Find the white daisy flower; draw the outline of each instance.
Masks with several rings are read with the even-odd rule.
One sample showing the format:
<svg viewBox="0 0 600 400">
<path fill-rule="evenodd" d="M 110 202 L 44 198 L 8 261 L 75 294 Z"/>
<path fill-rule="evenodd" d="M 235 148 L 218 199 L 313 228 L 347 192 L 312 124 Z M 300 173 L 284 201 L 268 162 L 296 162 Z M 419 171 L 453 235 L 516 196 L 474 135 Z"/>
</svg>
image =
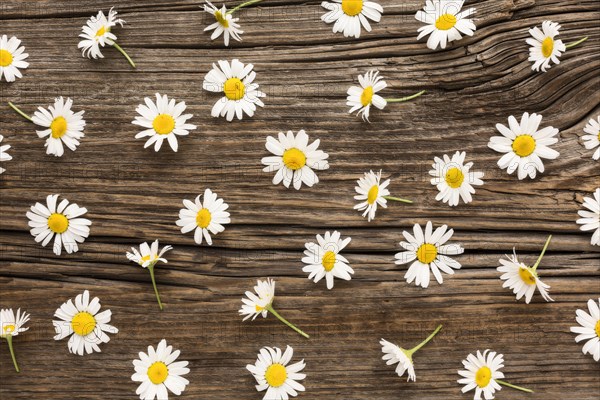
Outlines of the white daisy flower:
<svg viewBox="0 0 600 400">
<path fill-rule="evenodd" d="M 474 186 L 484 185 L 482 179 L 484 172 L 474 171 L 469 171 L 474 164 L 471 162 L 464 164 L 466 153 L 457 151 L 451 158 L 447 155 L 443 155 L 443 159 L 436 157 L 434 158 L 433 169 L 428 172 L 433 177 L 430 183 L 438 188 L 439 192 L 435 199 L 437 201 L 441 201 L 451 206 L 457 206 L 461 199 L 466 204 L 472 202 L 472 196 L 475 192 Z"/>
<path fill-rule="evenodd" d="M 245 368 L 252 373 L 257 383 L 256 388 L 259 392 L 267 390 L 262 400 L 287 400 L 291 397 L 296 397 L 299 392 L 305 391 L 305 387 L 301 384 L 297 382 L 306 378 L 306 374 L 300 373 L 305 367 L 304 359 L 288 366 L 293 356 L 293 347 L 287 346 L 286 350 L 282 353 L 279 348 L 263 347 L 258 354 L 257 359 L 254 365 L 248 364 Z"/>
<path fill-rule="evenodd" d="M 26 69 L 29 65 L 29 63 L 25 61 L 29 55 L 28 53 L 24 53 L 26 47 L 20 46 L 21 41 L 14 36 L 8 39 L 7 35 L 2 35 L 0 38 L 0 81 L 3 77 L 8 82 L 14 82 L 18 78 L 23 78 L 20 69 Z"/>
<path fill-rule="evenodd" d="M 374 218 L 378 205 L 384 208 L 387 208 L 387 200 L 394 200 L 409 203 L 413 201 L 392 197 L 391 198 L 390 193 L 387 188 L 390 182 L 390 178 L 381 183 L 381 169 L 376 175 L 372 170 L 368 173 L 364 173 L 364 177 L 360 178 L 357 182 L 358 186 L 355 187 L 356 195 L 355 194 L 354 199 L 360 202 L 354 206 L 354 209 L 361 211 L 365 210 L 362 215 L 363 217 L 368 216 L 369 223 Z"/>
<path fill-rule="evenodd" d="M 317 150 L 320 143 L 319 138 L 308 145 L 309 138 L 304 130 L 300 130 L 295 137 L 292 131 L 288 131 L 286 136 L 283 132 L 279 132 L 278 136 L 278 140 L 271 136 L 268 136 L 266 142 L 266 149 L 275 156 L 263 157 L 261 161 L 265 167 L 262 172 L 276 172 L 272 183 L 276 185 L 282 182 L 287 189 L 293 181 L 293 187 L 298 190 L 301 188 L 302 182 L 310 188 L 320 180 L 313 170 L 325 170 L 329 168 L 327 160 L 329 155 L 321 150 Z"/>
<path fill-rule="evenodd" d="M 258 90 L 259 86 L 257 83 L 253 83 L 256 76 L 252 64 L 244 64 L 237 59 L 233 59 L 230 65 L 229 61 L 221 60 L 218 61 L 218 66 L 213 63 L 213 69 L 206 74 L 203 84 L 203 88 L 208 91 L 218 93 L 222 93 L 224 96 L 216 102 L 212 109 L 211 114 L 214 117 L 225 117 L 227 121 L 232 121 L 235 115 L 240 121 L 244 113 L 251 117 L 254 115 L 257 106 L 264 107 L 264 104 L 260 98 L 266 96 L 266 94 Z"/>
<path fill-rule="evenodd" d="M 580 217 L 575 223 L 583 225 L 579 228 L 583 231 L 594 231 L 591 240 L 591 244 L 594 245 L 600 246 L 600 188 L 597 188 L 594 193 L 594 198 L 588 197 L 584 197 L 583 207 L 588 210 L 579 210 L 578 213 Z"/>
<path fill-rule="evenodd" d="M 447 44 L 456 40 L 460 40 L 463 35 L 473 36 L 476 27 L 471 18 L 467 18 L 476 12 L 476 8 L 471 8 L 461 11 L 464 1 L 462 0 L 426 0 L 425 6 L 415 14 L 415 18 L 419 21 L 426 24 L 418 29 L 419 34 L 416 40 L 418 40 L 430 34 L 427 44 L 428 48 L 435 50 L 439 45 L 441 49 L 445 49 Z"/>
<path fill-rule="evenodd" d="M 176 103 L 174 99 L 169 100 L 167 95 L 162 96 L 156 92 L 156 104 L 148 97 L 144 98 L 145 105 L 140 104 L 135 110 L 139 114 L 132 123 L 147 129 L 136 134 L 135 139 L 149 137 L 144 146 L 146 148 L 154 144 L 154 150 L 158 152 L 160 149 L 164 140 L 167 140 L 172 150 L 177 152 L 178 146 L 177 135 L 183 136 L 188 135 L 190 130 L 196 129 L 195 125 L 186 123 L 186 121 L 194 116 L 191 114 L 181 114 L 186 110 L 186 106 L 185 102 Z"/>
<path fill-rule="evenodd" d="M 595 161 L 600 159 L 600 116 L 598 116 L 597 119 L 591 118 L 588 122 L 583 131 L 588 134 L 582 137 L 585 148 L 589 150 L 597 148 L 592 157 Z"/>
<path fill-rule="evenodd" d="M 554 38 L 559 34 L 560 24 L 549 21 L 543 21 L 541 31 L 537 26 L 528 31 L 533 38 L 529 38 L 525 41 L 531 46 L 529 51 L 530 55 L 528 61 L 533 61 L 532 69 L 536 71 L 542 70 L 544 73 L 549 68 L 551 61 L 556 64 L 560 63 L 559 57 L 567 50 L 562 40 Z"/>
<path fill-rule="evenodd" d="M 571 327 L 570 331 L 579 335 L 574 339 L 578 343 L 585 340 L 586 342 L 582 349 L 583 354 L 591 354 L 596 362 L 600 361 L 600 297 L 597 302 L 592 299 L 588 300 L 588 307 L 589 313 L 581 309 L 576 309 L 576 321 L 581 326 Z"/>
<path fill-rule="evenodd" d="M 383 13 L 383 7 L 377 3 L 369 1 L 359 0 L 334 0 L 334 2 L 322 1 L 321 6 L 329 11 L 320 17 L 327 24 L 335 22 L 333 29 L 333 33 L 341 32 L 347 37 L 352 37 L 359 38 L 361 33 L 361 25 L 367 32 L 371 32 L 371 26 L 368 20 L 378 23 Z"/>
<path fill-rule="evenodd" d="M 225 47 L 229 45 L 229 41 L 230 35 L 235 41 L 240 41 L 242 40 L 240 36 L 243 32 L 240 28 L 240 26 L 237 22 L 240 18 L 233 18 L 232 13 L 233 11 L 228 12 L 226 7 L 223 3 L 221 10 L 213 5 L 210 1 L 206 0 L 206 3 L 203 7 L 205 11 L 213 16 L 216 22 L 215 22 L 204 29 L 204 32 L 214 30 L 211 36 L 211 40 L 214 40 L 223 34 Z"/>
<path fill-rule="evenodd" d="M 12 160 L 12 156 L 7 153 L 7 151 L 12 147 L 9 145 L 1 145 L 0 148 L 0 162 L 8 161 Z M 4 170 L 6 169 L 0 167 L 0 174 L 1 174 L 6 171 Z M 4 138 L 1 134 L 0 137 L 0 144 L 1 144 Z"/>
<path fill-rule="evenodd" d="M 225 230 L 224 225 L 230 223 L 230 213 L 226 211 L 229 206 L 220 198 L 218 198 L 216 193 L 207 188 L 204 193 L 202 202 L 200 199 L 201 195 L 196 196 L 195 202 L 185 199 L 183 201 L 185 208 L 181 209 L 176 224 L 180 227 L 183 234 L 194 231 L 194 239 L 197 244 L 202 244 L 203 235 L 208 245 L 212 245 L 211 234 L 215 235 Z"/>
<path fill-rule="evenodd" d="M 101 352 L 98 344 L 107 343 L 111 340 L 107 333 L 117 334 L 119 329 L 109 324 L 112 314 L 110 310 L 99 312 L 101 307 L 99 297 L 94 297 L 90 302 L 89 297 L 89 291 L 85 290 L 82 294 L 77 295 L 74 302 L 70 299 L 59 307 L 53 315 L 60 320 L 52 320 L 56 333 L 54 340 L 61 340 L 69 336 L 68 347 L 70 353 L 74 353 L 81 356 L 95 352 Z"/>
<path fill-rule="evenodd" d="M 134 247 L 131 248 L 132 252 L 127 252 L 126 255 L 129 260 L 134 262 L 144 268 L 147 268 L 150 273 L 151 278 L 154 290 L 159 307 L 162 311 L 163 308 L 156 284 L 154 273 L 154 267 L 159 261 L 165 263 L 169 262 L 164 258 L 162 258 L 163 254 L 172 249 L 172 245 L 164 246 L 160 253 L 158 251 L 159 245 L 159 241 L 155 240 L 150 247 L 147 242 L 141 243 L 139 251 Z"/>
<path fill-rule="evenodd" d="M 133 365 L 135 369 L 135 373 L 131 376 L 132 381 L 141 383 L 136 390 L 136 394 L 143 400 L 168 400 L 168 393 L 169 391 L 178 396 L 182 394 L 189 383 L 188 380 L 182 377 L 190 372 L 188 365 L 188 361 L 176 361 L 180 354 L 180 350 L 173 351 L 172 345 L 167 346 L 166 340 L 162 339 L 155 350 L 153 346 L 148 346 L 148 353 L 139 352 L 139 359 L 133 360 Z"/>
<path fill-rule="evenodd" d="M 13 336 L 17 336 L 21 333 L 27 331 L 30 327 L 23 327 L 29 320 L 30 315 L 25 312 L 21 313 L 20 309 L 17 310 L 16 317 L 12 309 L 2 309 L 0 312 L 0 339 L 5 339 L 7 342 L 11 356 L 16 372 L 20 372 L 16 359 L 13 347 L 12 340 Z"/>
<path fill-rule="evenodd" d="M 536 176 L 537 171 L 544 173 L 544 166 L 541 159 L 556 159 L 560 153 L 548 147 L 558 142 L 557 134 L 559 130 L 550 126 L 537 130 L 542 120 L 542 115 L 524 113 L 519 124 L 514 116 L 508 117 L 509 128 L 502 124 L 496 124 L 496 129 L 503 135 L 491 137 L 487 147 L 504 154 L 497 163 L 501 169 L 506 169 L 510 175 L 517 169 L 519 181 L 529 176 L 533 180 Z"/>
<path fill-rule="evenodd" d="M 86 208 L 79 207 L 76 203 L 69 204 L 68 200 L 64 199 L 57 205 L 59 194 L 47 196 L 46 200 L 47 206 L 37 202 L 26 214 L 29 220 L 30 234 L 35 237 L 35 241 L 42 244 L 44 247 L 54 238 L 53 250 L 55 255 L 60 255 L 63 246 L 68 254 L 78 251 L 78 243 L 83 243 L 89 235 L 91 222 L 89 219 L 81 218 L 87 212 Z"/>
<path fill-rule="evenodd" d="M 419 224 L 415 224 L 413 228 L 413 235 L 406 231 L 403 231 L 403 235 L 407 242 L 403 241 L 399 244 L 405 251 L 400 252 L 395 255 L 396 260 L 395 263 L 399 265 L 412 262 L 404 277 L 410 285 L 414 280 L 416 285 L 425 288 L 429 287 L 430 275 L 430 269 L 439 284 L 443 284 L 443 278 L 441 272 L 449 274 L 454 274 L 454 269 L 460 269 L 462 264 L 447 256 L 461 254 L 465 251 L 461 245 L 453 243 L 446 244 L 450 239 L 454 233 L 453 229 L 448 229 L 447 225 L 442 226 L 433 231 L 432 221 L 428 221 L 424 232 Z"/>
<path fill-rule="evenodd" d="M 324 236 L 316 235 L 317 243 L 311 242 L 305 244 L 304 256 L 301 261 L 307 265 L 301 270 L 309 274 L 308 279 L 312 279 L 316 284 L 325 276 L 328 289 L 332 289 L 334 285 L 334 277 L 348 281 L 351 280 L 351 275 L 355 271 L 351 268 L 347 259 L 339 253 L 350 243 L 352 238 L 348 237 L 342 240 L 339 232 L 335 231 L 331 234 L 328 230 Z"/>
<path fill-rule="evenodd" d="M 542 251 L 535 264 L 531 267 L 526 266 L 525 263 L 519 262 L 514 247 L 512 256 L 506 254 L 507 260 L 501 259 L 499 260 L 502 266 L 498 267 L 497 271 L 502 272 L 500 279 L 504 281 L 503 286 L 504 288 L 508 287 L 512 290 L 518 301 L 525 295 L 525 302 L 529 304 L 537 287 L 544 300 L 549 301 L 554 301 L 548 294 L 550 286 L 541 281 L 536 271 L 549 244 L 552 236 L 550 234 Z"/>
</svg>

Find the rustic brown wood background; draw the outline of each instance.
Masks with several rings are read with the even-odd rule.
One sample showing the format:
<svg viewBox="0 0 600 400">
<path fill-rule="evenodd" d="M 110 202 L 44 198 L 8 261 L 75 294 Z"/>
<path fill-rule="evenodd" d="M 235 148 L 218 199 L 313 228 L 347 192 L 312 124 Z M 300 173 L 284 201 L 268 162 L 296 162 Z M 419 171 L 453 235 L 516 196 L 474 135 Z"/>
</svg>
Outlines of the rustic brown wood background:
<svg viewBox="0 0 600 400">
<path fill-rule="evenodd" d="M 318 2 L 268 0 L 261 6 L 242 11 L 243 42 L 225 48 L 202 30 L 210 22 L 197 0 L 98 1 L 92 0 L 64 1 L 2 0 L 0 34 L 17 35 L 28 49 L 30 66 L 15 84 L 0 83 L 0 133 L 12 147 L 1 183 L 1 225 L 0 306 L 25 309 L 32 314 L 30 331 L 14 340 L 22 374 L 14 373 L 5 342 L 0 344 L 0 399 L 134 399 L 137 385 L 130 380 L 137 353 L 164 338 L 182 351 L 182 359 L 190 361 L 189 385 L 183 399 L 262 399 L 245 367 L 263 345 L 295 347 L 295 357 L 307 361 L 304 399 L 471 399 L 473 394 L 461 395 L 456 372 L 467 353 L 490 348 L 505 354 L 507 380 L 536 390 L 531 396 L 504 388 L 497 399 L 597 399 L 600 393 L 600 366 L 574 342 L 575 310 L 600 294 L 599 250 L 575 223 L 583 197 L 599 186 L 599 167 L 580 141 L 586 121 L 600 112 L 600 8 L 598 0 L 494 0 L 466 2 L 477 7 L 475 36 L 435 53 L 416 40 L 418 23 L 413 17 L 424 1 L 381 1 L 386 11 L 381 22 L 358 40 L 344 38 L 318 19 L 324 11 Z M 495 167 L 499 155 L 486 147 L 496 123 L 525 111 L 542 113 L 545 124 L 560 128 L 559 159 L 546 163 L 547 172 L 534 181 L 520 181 Z M 454 227 L 456 240 L 465 246 L 461 271 L 426 290 L 405 283 L 406 267 L 393 264 L 403 229 L 429 220 Z M 272 175 L 260 171 L 266 135 L 304 128 L 330 155 L 331 170 L 321 172 L 319 185 L 297 191 L 271 185 Z M 236 58 L 254 64 L 261 87 L 269 96 L 254 118 L 231 123 L 209 117 L 216 96 L 202 90 L 202 79 L 215 60 Z M 51 319 L 58 305 L 86 289 L 100 298 L 120 332 L 96 354 L 81 357 L 69 354 L 66 341 L 54 342 Z M 26 210 L 53 192 L 88 208 L 92 234 L 77 254 L 54 257 L 51 248 L 38 247 L 28 232 Z M 132 122 L 137 104 L 158 92 L 186 101 L 199 129 L 180 139 L 180 152 L 145 150 Z M 48 156 L 33 126 L 5 106 L 11 100 L 30 113 L 61 95 L 74 98 L 75 109 L 85 109 L 86 135 L 79 149 L 60 158 Z M 434 200 L 437 192 L 427 177 L 433 157 L 463 149 L 486 177 L 472 204 L 451 208 Z M 345 254 L 356 272 L 351 282 L 336 281 L 333 291 L 309 281 L 301 270 L 303 245 L 317 234 L 336 229 L 353 239 Z M 182 200 L 200 194 L 208 186 L 229 202 L 233 221 L 210 247 L 198 246 L 175 225 Z M 520 302 L 499 281 L 498 260 L 515 246 L 525 262 L 533 263 L 549 232 L 555 237 L 539 271 L 557 302 L 545 303 L 537 293 L 531 305 Z M 345 92 L 369 68 L 378 68 L 391 86 L 384 92 L 389 98 L 427 89 L 428 94 L 415 101 L 373 112 L 371 125 L 347 114 Z M 134 71 L 114 48 L 104 50 L 106 60 L 92 61 L 81 57 L 76 38 L 87 17 L 115 5 L 127 24 L 116 30 L 120 43 L 140 66 Z M 391 193 L 416 200 L 413 206 L 394 204 L 370 224 L 352 209 L 355 180 L 366 170 L 381 168 L 392 180 Z M 546 74 L 532 72 L 528 61 L 527 30 L 547 19 L 562 23 L 561 38 L 568 43 L 588 34 L 590 40 L 569 52 Z M 282 313 L 313 336 L 303 339 L 271 317 L 243 323 L 237 313 L 243 292 L 265 277 L 277 279 L 277 306 Z M 416 356 L 417 383 L 408 383 L 381 360 L 380 337 L 412 347 L 439 323 L 445 324 L 442 333 Z M 175 248 L 156 274 L 166 310 L 158 312 L 148 273 L 124 258 L 129 246 L 156 239 Z"/>
</svg>

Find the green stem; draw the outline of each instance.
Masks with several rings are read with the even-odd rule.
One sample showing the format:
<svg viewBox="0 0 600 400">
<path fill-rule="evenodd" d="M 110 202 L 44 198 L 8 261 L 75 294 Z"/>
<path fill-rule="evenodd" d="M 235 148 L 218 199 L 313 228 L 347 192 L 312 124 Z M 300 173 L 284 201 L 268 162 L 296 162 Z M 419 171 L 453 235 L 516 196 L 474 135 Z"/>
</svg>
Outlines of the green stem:
<svg viewBox="0 0 600 400">
<path fill-rule="evenodd" d="M 548 247 L 552 237 L 552 235 L 549 235 L 549 236 L 542 250 L 542 251 L 532 269 L 535 272 L 541 261 Z"/>
<path fill-rule="evenodd" d="M 263 0 L 251 0 L 246 2 L 245 2 L 235 7 L 227 12 L 228 15 L 232 14 L 239 9 L 258 3 Z"/>
<path fill-rule="evenodd" d="M 12 335 L 8 335 L 6 338 L 9 348 L 14 366 L 17 373 L 21 372 L 18 366 L 14 352 L 12 342 Z"/>
<path fill-rule="evenodd" d="M 309 335 L 304 332 L 289 322 L 284 318 L 270 305 L 265 308 L 270 312 L 282 322 L 286 325 L 291 328 L 298 333 L 308 339 Z"/>
<path fill-rule="evenodd" d="M 31 117 L 22 111 L 16 106 L 11 102 L 8 102 L 8 105 L 15 111 L 20 115 L 25 118 L 31 122 L 33 122 Z"/>
<path fill-rule="evenodd" d="M 568 49 L 576 46 L 582 43 L 588 39 L 588 37 L 587 36 L 575 42 L 565 45 L 565 48 Z"/>
<path fill-rule="evenodd" d="M 154 265 L 150 265 L 152 266 L 148 266 L 148 270 L 149 270 L 153 286 L 156 297 L 157 300 L 161 311 L 163 310 L 163 306 L 160 299 L 159 292 L 158 292 L 155 280 L 154 271 Z"/>
<path fill-rule="evenodd" d="M 125 51 L 125 50 L 120 47 L 116 42 L 113 42 L 113 46 L 120 52 L 121 52 L 128 61 L 133 68 L 136 68 L 136 66 L 132 59 L 129 56 Z"/>
<path fill-rule="evenodd" d="M 407 203 L 413 203 L 413 201 L 401 198 L 390 196 L 383 196 L 384 199 Z"/>
<path fill-rule="evenodd" d="M 440 324 L 427 338 L 418 345 L 411 349 L 406 351 L 411 355 L 423 347 L 426 344 L 442 329 L 442 325 Z"/>
<path fill-rule="evenodd" d="M 509 387 L 525 392 L 530 393 L 534 393 L 533 390 L 528 389 L 518 386 L 514 385 L 504 381 L 497 379 L 495 379 L 496 382 L 501 385 Z"/>
<path fill-rule="evenodd" d="M 392 98 L 393 99 L 384 99 L 389 103 L 398 103 L 408 101 L 420 96 L 425 93 L 426 93 L 426 90 L 423 90 L 410 96 L 405 97 L 396 99 Z"/>
</svg>

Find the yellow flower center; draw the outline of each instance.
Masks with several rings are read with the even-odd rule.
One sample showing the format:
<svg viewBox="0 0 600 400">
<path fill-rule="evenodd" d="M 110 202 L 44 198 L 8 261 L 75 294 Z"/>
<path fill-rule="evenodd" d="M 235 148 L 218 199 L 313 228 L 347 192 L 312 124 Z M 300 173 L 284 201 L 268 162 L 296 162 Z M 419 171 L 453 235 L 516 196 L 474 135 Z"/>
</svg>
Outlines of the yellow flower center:
<svg viewBox="0 0 600 400">
<path fill-rule="evenodd" d="M 2 49 L 0 49 L 0 66 L 2 67 L 6 67 L 12 64 L 13 60 L 13 56 L 12 55 L 9 51 Z"/>
<path fill-rule="evenodd" d="M 336 254 L 332 251 L 327 251 L 324 255 L 322 259 L 322 264 L 324 268 L 327 272 L 331 271 L 334 267 L 336 260 Z"/>
<path fill-rule="evenodd" d="M 445 179 L 446 182 L 450 187 L 455 189 L 461 187 L 462 184 L 464 180 L 464 175 L 460 168 L 454 167 L 453 167 L 446 172 Z"/>
<path fill-rule="evenodd" d="M 67 123 L 65 118 L 61 116 L 55 118 L 52 122 L 50 126 L 51 132 L 52 137 L 56 139 L 61 138 L 66 133 L 67 129 Z"/>
<path fill-rule="evenodd" d="M 68 229 L 69 222 L 65 215 L 58 213 L 53 213 L 48 219 L 48 225 L 49 229 L 55 233 L 60 234 L 64 232 Z"/>
<path fill-rule="evenodd" d="M 196 222 L 199 228 L 206 228 L 208 227 L 210 223 L 212 218 L 211 214 L 209 210 L 205 208 L 203 208 L 198 211 L 196 218 Z"/>
<path fill-rule="evenodd" d="M 377 200 L 379 189 L 378 185 L 375 185 L 371 187 L 368 193 L 368 197 L 367 200 L 368 204 L 372 204 L 371 205 Z"/>
<path fill-rule="evenodd" d="M 73 318 L 71 322 L 72 328 L 75 333 L 80 336 L 86 336 L 92 332 L 96 326 L 96 321 L 94 317 L 90 313 L 86 312 L 78 312 Z"/>
<path fill-rule="evenodd" d="M 160 114 L 155 117 L 152 124 L 153 128 L 157 133 L 161 135 L 165 135 L 171 133 L 175 127 L 175 120 L 171 115 L 167 114 Z"/>
<path fill-rule="evenodd" d="M 365 88 L 362 93 L 361 96 L 361 104 L 365 107 L 370 104 L 371 104 L 374 91 L 372 86 L 368 86 L 370 87 Z"/>
<path fill-rule="evenodd" d="M 156 385 L 163 383 L 167 379 L 168 375 L 168 369 L 165 363 L 158 361 L 152 364 L 147 370 L 147 374 L 151 382 Z"/>
<path fill-rule="evenodd" d="M 257 305 L 255 306 L 256 312 L 262 312 L 264 308 L 260 306 Z"/>
<path fill-rule="evenodd" d="M 536 143 L 532 136 L 528 134 L 524 134 L 516 137 L 512 144 L 512 149 L 518 156 L 522 157 L 526 157 L 533 153 L 536 147 Z"/>
<path fill-rule="evenodd" d="M 290 148 L 284 152 L 283 157 L 283 161 L 287 168 L 293 170 L 297 170 L 302 168 L 306 163 L 306 157 L 304 153 L 300 150 L 296 148 Z"/>
<path fill-rule="evenodd" d="M 541 48 L 542 54 L 545 58 L 546 58 L 550 57 L 553 51 L 554 45 L 554 40 L 550 37 L 546 37 L 542 42 Z"/>
<path fill-rule="evenodd" d="M 3 327 L 3 330 L 4 334 L 12 334 L 15 330 L 16 329 L 15 325 L 14 325 L 10 324 L 12 325 L 7 325 Z"/>
<path fill-rule="evenodd" d="M 243 82 L 238 78 L 229 78 L 224 85 L 224 93 L 226 97 L 230 100 L 234 100 L 235 101 L 239 100 L 243 98 L 245 93 L 245 86 Z"/>
<path fill-rule="evenodd" d="M 597 336 L 600 337 L 600 321 L 599 319 L 596 323 L 595 327 L 595 331 Z"/>
<path fill-rule="evenodd" d="M 214 16 L 217 22 L 219 22 L 219 24 L 225 28 L 227 28 L 229 27 L 229 23 L 225 17 L 221 12 L 222 11 L 216 11 L 214 14 Z"/>
<path fill-rule="evenodd" d="M 527 268 L 521 267 L 519 269 L 519 275 L 523 282 L 527 284 L 528 285 L 533 285 L 536 283 L 536 279 L 532 272 Z"/>
<path fill-rule="evenodd" d="M 345 14 L 350 16 L 354 16 L 359 15 L 363 8 L 363 0 L 342 0 L 342 9 Z"/>
<path fill-rule="evenodd" d="M 490 383 L 491 379 L 491 371 L 489 367 L 485 366 L 483 366 L 476 372 L 475 379 L 476 384 L 481 388 L 484 388 Z"/>
<path fill-rule="evenodd" d="M 457 22 L 457 21 L 456 17 L 452 14 L 447 14 L 449 13 L 441 15 L 437 20 L 436 19 L 435 25 L 438 30 L 448 30 L 454 27 Z"/>
<path fill-rule="evenodd" d="M 268 384 L 272 387 L 278 388 L 284 384 L 287 378 L 287 373 L 286 369 L 282 364 L 276 363 L 268 367 L 265 373 L 265 378 Z"/>
<path fill-rule="evenodd" d="M 417 253 L 417 257 L 420 262 L 424 264 L 429 264 L 435 260 L 437 256 L 437 248 L 434 244 L 424 243 L 418 248 Z"/>
</svg>

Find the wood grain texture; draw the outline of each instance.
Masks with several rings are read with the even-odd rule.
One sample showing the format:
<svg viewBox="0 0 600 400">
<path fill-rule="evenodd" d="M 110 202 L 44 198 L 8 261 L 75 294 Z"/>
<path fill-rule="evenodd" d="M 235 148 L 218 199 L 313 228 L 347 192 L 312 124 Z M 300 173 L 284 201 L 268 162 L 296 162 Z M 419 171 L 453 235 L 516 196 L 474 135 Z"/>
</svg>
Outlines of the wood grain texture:
<svg viewBox="0 0 600 400">
<path fill-rule="evenodd" d="M 24 78 L 10 85 L 0 81 L 0 130 L 14 157 L 0 177 L 0 307 L 24 308 L 32 314 L 30 331 L 14 340 L 22 374 L 14 373 L 6 345 L 0 342 L 0 399 L 134 399 L 137 385 L 130 380 L 137 353 L 165 338 L 190 362 L 189 385 L 182 399 L 262 399 L 245 367 L 262 346 L 294 346 L 296 358 L 305 358 L 307 378 L 301 399 L 387 400 L 470 399 L 460 393 L 456 371 L 468 353 L 491 348 L 504 354 L 506 380 L 536 390 L 529 396 L 504 388 L 497 399 L 592 400 L 600 395 L 600 369 L 590 356 L 584 356 L 569 329 L 575 322 L 575 310 L 600 294 L 600 252 L 575 223 L 582 199 L 600 185 L 599 167 L 582 144 L 583 126 L 600 112 L 600 7 L 598 1 L 536 0 L 466 1 L 477 8 L 475 35 L 435 53 L 416 40 L 417 21 L 413 18 L 423 1 L 382 1 L 385 11 L 382 21 L 358 40 L 344 38 L 318 19 L 323 12 L 319 1 L 268 0 L 263 6 L 241 11 L 244 40 L 227 48 L 201 31 L 209 21 L 196 0 L 154 0 L 121 2 L 2 0 L 0 33 L 19 36 L 31 57 Z M 499 155 L 486 147 L 495 124 L 526 111 L 543 114 L 544 124 L 560 128 L 559 159 L 546 163 L 546 172 L 534 181 L 520 181 L 495 167 Z M 465 246 L 461 270 L 424 290 L 404 282 L 406 267 L 393 264 L 403 230 L 428 220 L 455 228 L 455 240 Z M 271 176 L 260 169 L 266 135 L 304 128 L 330 155 L 330 169 L 320 173 L 320 184 L 297 191 L 271 185 Z M 58 305 L 86 289 L 101 299 L 120 331 L 99 353 L 82 357 L 68 354 L 66 341 L 53 342 L 52 316 Z M 77 254 L 55 257 L 50 249 L 38 247 L 28 232 L 26 210 L 50 193 L 59 193 L 89 210 L 92 232 Z M 231 123 L 209 117 L 216 97 L 202 90 L 202 80 L 214 61 L 225 58 L 254 63 L 259 83 L 268 96 L 255 118 Z M 180 140 L 180 152 L 145 150 L 132 122 L 137 104 L 158 91 L 186 102 L 198 129 Z M 34 127 L 5 106 L 11 100 L 30 113 L 61 95 L 73 97 L 76 110 L 86 110 L 86 136 L 78 150 L 58 159 L 47 155 Z M 427 174 L 434 157 L 464 149 L 486 179 L 470 205 L 451 208 L 437 202 Z M 305 242 L 333 228 L 354 239 L 344 253 L 357 273 L 350 282 L 336 282 L 333 291 L 307 280 L 300 261 Z M 210 247 L 199 247 L 175 225 L 182 199 L 195 197 L 209 186 L 229 203 L 233 221 Z M 545 303 L 538 294 L 528 306 L 502 287 L 496 269 L 499 259 L 515 247 L 525 262 L 533 262 L 549 232 L 555 235 L 540 272 L 557 302 Z M 133 70 L 115 49 L 104 50 L 105 60 L 91 61 L 81 57 L 76 38 L 87 17 L 114 4 L 127 23 L 116 35 L 140 68 Z M 388 81 L 388 98 L 427 89 L 428 93 L 417 100 L 373 112 L 371 125 L 347 114 L 345 91 L 369 68 L 378 68 Z M 364 171 L 381 168 L 392 180 L 391 193 L 416 200 L 414 205 L 393 204 L 370 224 L 352 209 L 354 184 Z M 526 41 L 529 28 L 547 19 L 562 23 L 561 38 L 567 43 L 587 34 L 589 41 L 567 52 L 546 74 L 531 72 Z M 264 276 L 277 279 L 277 309 L 313 337 L 307 341 L 270 317 L 243 324 L 237 314 L 243 292 Z M 148 273 L 128 262 L 124 253 L 130 246 L 156 239 L 174 246 L 167 265 L 156 270 L 165 310 L 158 313 Z M 381 361 L 380 337 L 407 347 L 419 342 L 441 322 L 445 329 L 415 357 L 417 381 L 409 384 Z"/>
</svg>

